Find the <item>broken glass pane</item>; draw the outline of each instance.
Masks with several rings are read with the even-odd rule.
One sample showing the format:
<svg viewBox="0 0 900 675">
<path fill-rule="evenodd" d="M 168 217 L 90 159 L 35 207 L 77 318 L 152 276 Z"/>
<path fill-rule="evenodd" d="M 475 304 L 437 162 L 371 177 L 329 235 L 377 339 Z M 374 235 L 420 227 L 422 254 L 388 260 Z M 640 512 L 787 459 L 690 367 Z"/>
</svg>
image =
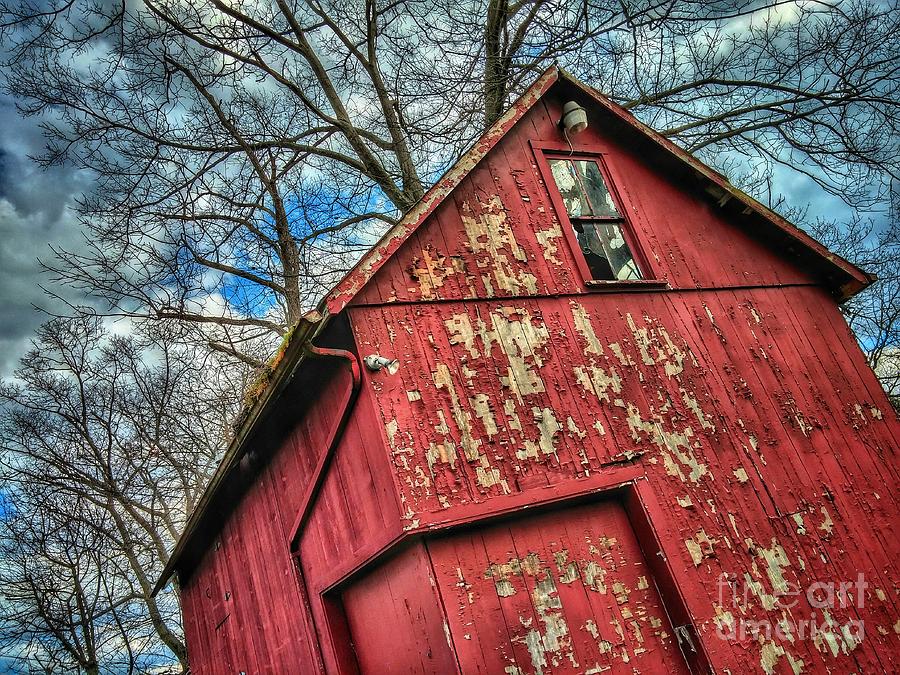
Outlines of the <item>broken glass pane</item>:
<svg viewBox="0 0 900 675">
<path fill-rule="evenodd" d="M 592 274 L 592 280 L 637 280 L 642 278 L 638 267 L 624 238 L 621 226 L 617 223 L 591 222 L 583 222 L 575 225 L 578 241 Z"/>
<path fill-rule="evenodd" d="M 591 215 L 590 206 L 576 171 L 574 162 L 562 159 L 550 159 L 549 163 L 554 180 L 562 198 L 568 215 L 575 217 Z"/>
<path fill-rule="evenodd" d="M 620 215 L 604 182 L 598 166 L 593 160 L 550 159 L 549 163 L 554 180 L 563 199 L 567 213 L 572 217 L 583 217 L 618 218 Z"/>
<path fill-rule="evenodd" d="M 620 215 L 604 182 L 596 163 L 592 161 L 578 160 L 576 164 L 578 172 L 587 191 L 587 197 L 591 205 L 591 215 L 599 217 L 609 217 L 616 218 Z"/>
</svg>

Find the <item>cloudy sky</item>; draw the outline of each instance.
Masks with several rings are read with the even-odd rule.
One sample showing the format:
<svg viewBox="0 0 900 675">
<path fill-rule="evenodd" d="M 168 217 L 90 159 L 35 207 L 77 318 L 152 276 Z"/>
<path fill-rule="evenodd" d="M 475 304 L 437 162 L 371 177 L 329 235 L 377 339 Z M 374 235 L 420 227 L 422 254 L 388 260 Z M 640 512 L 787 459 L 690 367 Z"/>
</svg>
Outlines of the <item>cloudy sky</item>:
<svg viewBox="0 0 900 675">
<path fill-rule="evenodd" d="M 77 246 L 81 238 L 76 221 L 68 207 L 75 195 L 90 188 L 90 180 L 65 167 L 44 170 L 28 157 L 40 152 L 43 143 L 37 120 L 20 117 L 11 98 L 0 95 L 0 376 L 8 375 L 28 346 L 29 337 L 46 316 L 35 310 L 34 305 L 50 308 L 56 306 L 40 289 L 48 278 L 40 270 L 39 257 L 49 258 L 51 244 L 69 247 Z"/>
</svg>

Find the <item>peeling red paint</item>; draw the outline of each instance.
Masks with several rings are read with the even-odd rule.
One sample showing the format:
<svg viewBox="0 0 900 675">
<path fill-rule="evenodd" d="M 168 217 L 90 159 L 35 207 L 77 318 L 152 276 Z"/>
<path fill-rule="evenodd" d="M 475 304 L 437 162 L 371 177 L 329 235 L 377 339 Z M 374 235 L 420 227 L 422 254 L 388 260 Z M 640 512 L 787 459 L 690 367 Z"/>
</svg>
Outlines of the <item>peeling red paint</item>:
<svg viewBox="0 0 900 675">
<path fill-rule="evenodd" d="M 323 303 L 331 314 L 337 314 L 362 288 L 380 267 L 399 247 L 427 218 L 432 212 L 455 188 L 459 183 L 547 90 L 560 76 L 554 67 L 546 71 L 485 133 L 426 193 L 424 197 L 409 211 L 384 236 L 328 295 Z"/>
<path fill-rule="evenodd" d="M 320 389 L 295 426 L 224 525 L 221 548 L 210 550 L 182 586 L 192 672 L 377 672 L 383 662 L 392 672 L 535 673 L 730 672 L 894 672 L 900 669 L 896 519 L 900 425 L 819 274 L 757 237 L 700 189 L 686 188 L 598 123 L 579 136 L 575 148 L 601 152 L 659 284 L 618 284 L 599 290 L 585 283 L 535 161 L 532 140 L 555 140 L 562 99 L 585 92 L 551 72 L 329 296 L 327 311 L 348 317 L 356 351 L 397 359 L 397 369 L 364 373 L 360 398 L 304 530 L 289 531 L 341 390 L 332 373 L 309 385 Z M 830 582 L 844 594 L 822 604 Z M 845 268 L 857 287 L 866 280 Z"/>
</svg>

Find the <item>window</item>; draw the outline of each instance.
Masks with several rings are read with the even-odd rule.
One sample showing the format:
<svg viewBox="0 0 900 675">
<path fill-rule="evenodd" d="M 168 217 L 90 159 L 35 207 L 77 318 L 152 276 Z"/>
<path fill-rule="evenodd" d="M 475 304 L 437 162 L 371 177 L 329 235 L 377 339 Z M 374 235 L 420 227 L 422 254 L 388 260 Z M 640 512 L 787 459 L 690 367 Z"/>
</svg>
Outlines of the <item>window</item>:
<svg viewBox="0 0 900 675">
<path fill-rule="evenodd" d="M 590 271 L 592 280 L 642 280 L 642 273 L 628 239 L 630 235 L 627 224 L 606 183 L 597 160 L 589 158 L 547 156 L 550 171 L 575 234 L 577 242 Z"/>
</svg>

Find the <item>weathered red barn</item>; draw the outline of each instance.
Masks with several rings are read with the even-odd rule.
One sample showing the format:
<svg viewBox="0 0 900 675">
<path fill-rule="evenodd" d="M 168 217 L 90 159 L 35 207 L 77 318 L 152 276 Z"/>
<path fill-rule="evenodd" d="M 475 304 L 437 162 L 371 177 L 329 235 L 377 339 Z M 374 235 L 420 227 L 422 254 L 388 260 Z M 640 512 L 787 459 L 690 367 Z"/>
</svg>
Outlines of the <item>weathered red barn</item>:
<svg viewBox="0 0 900 675">
<path fill-rule="evenodd" d="M 181 538 L 161 581 L 178 573 L 192 673 L 458 673 L 895 672 L 900 671 L 897 518 L 898 420 L 838 309 L 838 303 L 870 284 L 871 278 L 730 185 L 720 176 L 560 70 L 550 69 L 295 330 Z M 588 127 L 567 141 L 560 126 L 565 102 L 585 107 Z"/>
</svg>

